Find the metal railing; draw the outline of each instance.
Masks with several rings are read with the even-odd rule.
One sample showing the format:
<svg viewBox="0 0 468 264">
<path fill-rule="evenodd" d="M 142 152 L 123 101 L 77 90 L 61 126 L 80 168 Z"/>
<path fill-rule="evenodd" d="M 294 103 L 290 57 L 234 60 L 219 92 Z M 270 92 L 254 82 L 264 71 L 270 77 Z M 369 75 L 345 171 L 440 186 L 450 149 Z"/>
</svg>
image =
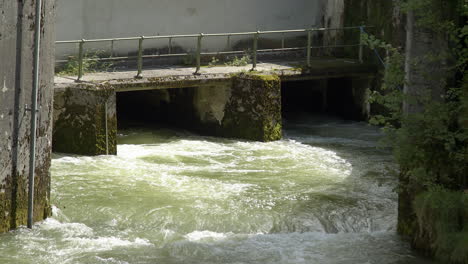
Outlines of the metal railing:
<svg viewBox="0 0 468 264">
<path fill-rule="evenodd" d="M 311 64 L 312 49 L 331 48 L 359 47 L 359 61 L 362 62 L 363 58 L 363 46 L 362 37 L 364 26 L 351 26 L 353 27 L 331 28 L 317 28 L 303 29 L 264 31 L 241 32 L 235 33 L 196 34 L 180 35 L 148 36 L 117 38 L 93 39 L 88 39 L 61 41 L 56 41 L 56 44 L 78 44 L 78 77 L 76 81 L 80 82 L 83 76 L 83 62 L 87 60 L 102 61 L 132 59 L 137 59 L 137 74 L 134 78 L 142 78 L 143 66 L 143 59 L 148 58 L 188 55 L 191 53 L 184 53 L 172 54 L 173 39 L 189 38 L 193 38 L 197 39 L 196 55 L 196 69 L 194 73 L 196 75 L 200 74 L 201 62 L 201 55 L 237 54 L 245 52 L 243 51 L 230 51 L 208 52 L 202 52 L 203 39 L 210 37 L 227 37 L 227 48 L 231 47 L 231 38 L 235 36 L 251 36 L 253 40 L 252 55 L 252 71 L 256 70 L 257 64 L 257 57 L 259 52 L 276 51 L 283 51 L 306 50 L 306 64 L 309 68 Z M 313 32 L 338 31 L 340 30 L 359 30 L 360 37 L 358 44 L 338 44 L 330 45 L 312 46 Z M 86 43 L 98 43 L 101 42 L 110 42 L 111 50 L 109 58 L 85 58 L 85 51 L 84 47 Z M 154 40 L 157 39 L 168 39 L 168 54 L 148 55 L 144 55 L 144 40 Z M 138 41 L 138 49 L 137 56 L 114 57 L 114 43 L 120 41 Z M 281 48 L 271 49 L 258 49 L 258 43 L 261 35 L 267 35 L 269 34 L 281 34 Z M 307 47 L 285 48 L 285 35 L 293 33 L 307 33 Z"/>
</svg>

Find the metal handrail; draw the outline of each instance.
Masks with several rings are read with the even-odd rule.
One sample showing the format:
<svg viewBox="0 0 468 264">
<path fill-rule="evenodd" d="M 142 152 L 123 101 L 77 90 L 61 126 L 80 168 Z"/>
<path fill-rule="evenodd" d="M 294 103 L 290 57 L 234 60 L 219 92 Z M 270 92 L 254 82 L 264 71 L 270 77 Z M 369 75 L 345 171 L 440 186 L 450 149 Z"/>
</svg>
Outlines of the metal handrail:
<svg viewBox="0 0 468 264">
<path fill-rule="evenodd" d="M 202 39 L 208 37 L 227 37 L 227 47 L 230 47 L 231 39 L 232 36 L 252 36 L 253 40 L 253 47 L 252 70 L 256 70 L 258 52 L 267 51 L 276 51 L 297 50 L 306 49 L 307 59 L 307 66 L 311 67 L 311 50 L 316 48 L 351 47 L 355 46 L 359 48 L 359 60 L 362 64 L 363 45 L 362 39 L 363 29 L 369 27 L 363 26 L 350 26 L 352 27 L 330 28 L 320 28 L 300 29 L 284 30 L 262 31 L 223 33 L 196 34 L 174 35 L 163 35 L 132 37 L 114 38 L 92 39 L 71 40 L 63 41 L 56 41 L 55 44 L 79 44 L 78 61 L 78 75 L 77 82 L 81 81 L 83 74 L 83 61 L 87 61 L 91 60 L 98 61 L 130 59 L 137 58 L 137 65 L 138 69 L 136 77 L 141 79 L 143 70 L 143 58 L 149 58 L 188 55 L 189 53 L 172 54 L 172 40 L 178 38 L 197 38 L 196 57 L 196 69 L 194 74 L 199 74 L 201 63 L 201 55 L 220 54 L 234 54 L 241 53 L 238 51 L 211 52 L 202 53 Z M 359 43 L 354 45 L 344 45 L 312 46 L 312 33 L 320 31 L 354 30 L 358 28 L 360 35 Z M 85 43 L 98 43 L 101 42 L 111 42 L 111 58 L 84 58 L 84 47 Z M 169 47 L 168 45 L 169 54 L 155 55 L 144 55 L 144 40 L 169 39 Z M 114 57 L 114 43 L 118 41 L 138 41 L 138 51 L 137 56 L 118 57 Z M 282 34 L 281 44 L 281 48 L 273 49 L 268 49 L 258 50 L 258 41 L 261 35 L 267 34 Z M 307 47 L 285 48 L 285 33 L 307 33 Z"/>
</svg>

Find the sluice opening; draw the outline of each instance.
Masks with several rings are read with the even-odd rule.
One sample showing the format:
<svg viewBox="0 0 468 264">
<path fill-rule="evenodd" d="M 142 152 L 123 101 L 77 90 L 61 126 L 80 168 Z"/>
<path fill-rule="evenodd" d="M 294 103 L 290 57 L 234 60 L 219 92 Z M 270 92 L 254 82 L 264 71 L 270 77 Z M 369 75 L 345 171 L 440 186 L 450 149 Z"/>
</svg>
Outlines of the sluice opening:
<svg viewBox="0 0 468 264">
<path fill-rule="evenodd" d="M 193 89 L 187 88 L 178 88 L 176 89 L 168 89 L 141 91 L 123 92 L 117 94 L 117 108 L 118 128 L 121 129 L 157 127 L 182 127 L 191 122 L 193 113 L 193 105 L 191 101 L 193 97 Z"/>
<path fill-rule="evenodd" d="M 349 78 L 336 78 L 334 79 L 313 80 L 301 81 L 287 81 L 282 83 L 282 112 L 284 119 L 293 118 L 299 114 L 323 115 L 332 116 L 347 120 L 361 121 L 365 119 L 364 99 L 365 93 L 361 92 L 361 88 L 353 87 L 353 80 Z"/>
</svg>

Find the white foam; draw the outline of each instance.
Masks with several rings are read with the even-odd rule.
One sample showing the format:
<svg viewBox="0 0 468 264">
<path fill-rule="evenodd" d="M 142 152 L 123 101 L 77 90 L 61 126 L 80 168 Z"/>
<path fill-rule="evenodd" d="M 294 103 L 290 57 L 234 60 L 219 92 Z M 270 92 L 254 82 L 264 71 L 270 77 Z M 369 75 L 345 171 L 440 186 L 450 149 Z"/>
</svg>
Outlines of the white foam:
<svg viewBox="0 0 468 264">
<path fill-rule="evenodd" d="M 188 241 L 213 241 L 217 241 L 222 240 L 226 238 L 231 235 L 233 234 L 231 233 L 220 233 L 204 230 L 206 231 L 195 231 L 188 234 L 184 236 Z"/>
</svg>

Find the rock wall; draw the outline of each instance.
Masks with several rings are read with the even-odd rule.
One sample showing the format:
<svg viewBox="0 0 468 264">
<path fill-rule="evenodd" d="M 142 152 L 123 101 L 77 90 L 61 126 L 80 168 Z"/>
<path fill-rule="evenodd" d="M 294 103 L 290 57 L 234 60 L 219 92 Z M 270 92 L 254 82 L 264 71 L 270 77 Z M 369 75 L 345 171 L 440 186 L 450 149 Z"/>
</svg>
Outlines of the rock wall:
<svg viewBox="0 0 468 264">
<path fill-rule="evenodd" d="M 26 105 L 30 106 L 32 102 L 35 7 L 36 1 L 0 0 L 0 135 L 0 232 L 4 232 L 26 224 L 27 218 L 29 162 L 30 158 L 30 130 L 31 112 L 26 110 Z M 38 119 L 35 187 L 34 220 L 39 221 L 50 215 L 50 177 L 49 170 L 51 159 L 52 112 L 53 88 L 54 28 L 55 0 L 44 0 L 42 14 L 42 27 L 40 85 L 38 100 Z"/>
</svg>

